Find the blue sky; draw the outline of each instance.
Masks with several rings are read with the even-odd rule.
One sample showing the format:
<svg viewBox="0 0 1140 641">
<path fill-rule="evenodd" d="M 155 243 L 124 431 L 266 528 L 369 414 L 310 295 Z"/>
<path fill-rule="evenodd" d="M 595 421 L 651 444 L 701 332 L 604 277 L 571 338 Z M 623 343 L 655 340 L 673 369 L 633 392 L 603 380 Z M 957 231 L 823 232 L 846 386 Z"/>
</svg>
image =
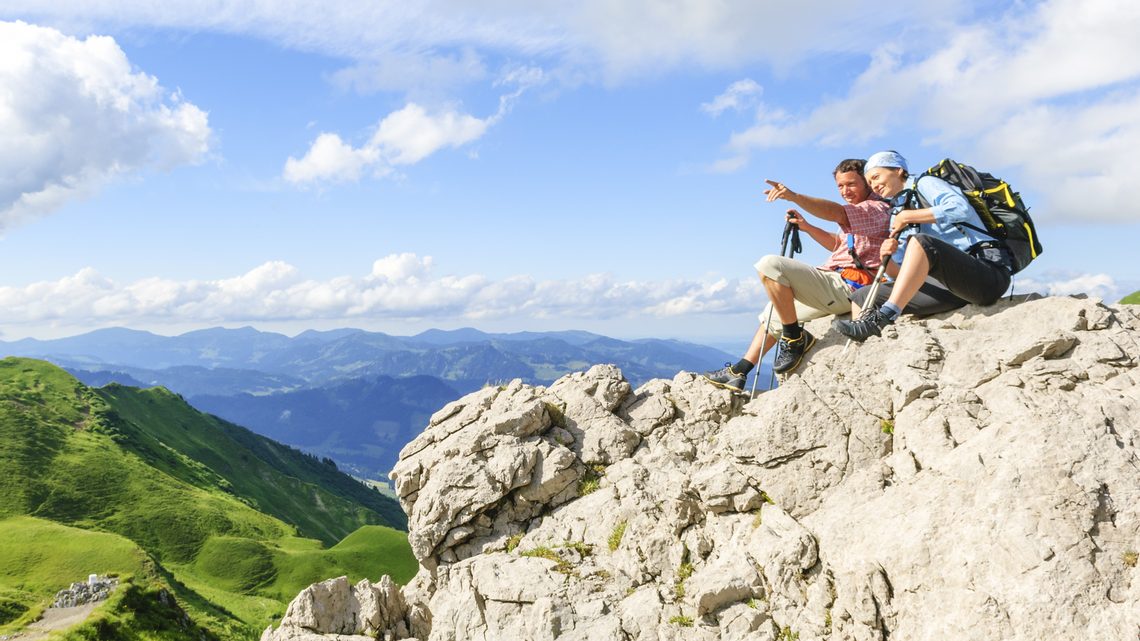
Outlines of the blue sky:
<svg viewBox="0 0 1140 641">
<path fill-rule="evenodd" d="M 551 6 L 521 0 L 401 2 L 42 2 L 4 0 L 0 10 L 0 338 L 52 337 L 113 325 L 175 333 L 201 327 L 249 325 L 284 332 L 351 326 L 400 334 L 468 325 L 491 331 L 582 328 L 620 337 L 674 337 L 722 344 L 747 341 L 764 299 L 751 265 L 761 255 L 778 251 L 784 205 L 763 202 L 764 178 L 779 179 L 800 192 L 837 198 L 829 172 L 838 160 L 898 148 L 919 169 L 950 155 L 1008 178 L 1031 205 L 1047 252 L 1014 282 L 1018 292 L 1087 293 L 1113 301 L 1140 287 L 1132 247 L 1140 229 L 1132 189 L 1140 164 L 1140 5 L 1122 1 L 979 3 L 801 3 L 595 0 Z M 805 238 L 806 261 L 821 262 L 825 253 Z"/>
</svg>

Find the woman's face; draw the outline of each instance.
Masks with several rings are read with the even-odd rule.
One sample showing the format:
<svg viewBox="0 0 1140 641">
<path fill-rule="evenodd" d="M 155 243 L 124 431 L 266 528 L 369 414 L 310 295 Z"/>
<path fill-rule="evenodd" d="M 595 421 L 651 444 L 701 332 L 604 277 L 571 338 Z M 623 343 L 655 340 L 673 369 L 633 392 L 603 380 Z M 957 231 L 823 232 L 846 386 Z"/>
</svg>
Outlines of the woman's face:
<svg viewBox="0 0 1140 641">
<path fill-rule="evenodd" d="M 904 189 L 905 183 L 902 177 L 902 170 L 898 168 L 877 167 L 870 170 L 866 175 L 867 181 L 873 191 L 881 197 L 888 200 L 892 198 Z"/>
</svg>

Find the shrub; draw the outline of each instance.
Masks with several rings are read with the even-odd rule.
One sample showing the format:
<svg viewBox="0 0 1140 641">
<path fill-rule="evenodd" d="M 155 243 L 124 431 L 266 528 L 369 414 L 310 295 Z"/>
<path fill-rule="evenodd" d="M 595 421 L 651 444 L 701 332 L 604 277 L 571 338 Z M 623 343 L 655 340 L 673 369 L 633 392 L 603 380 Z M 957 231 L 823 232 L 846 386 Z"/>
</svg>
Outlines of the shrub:
<svg viewBox="0 0 1140 641">
<path fill-rule="evenodd" d="M 572 565 L 551 548 L 544 546 L 540 546 L 533 549 L 525 551 L 520 553 L 521 556 L 543 558 L 552 561 L 556 563 L 554 570 L 564 574 L 577 576 L 577 572 Z"/>
<path fill-rule="evenodd" d="M 798 641 L 799 637 L 799 632 L 793 632 L 790 627 L 785 627 L 781 629 L 781 630 L 777 638 L 780 641 Z"/>
<path fill-rule="evenodd" d="M 675 585 L 675 596 L 678 600 L 683 598 L 685 595 L 684 582 L 694 573 L 694 565 L 686 560 L 679 566 L 676 574 L 677 578 Z"/>
<path fill-rule="evenodd" d="M 579 541 L 577 542 L 567 542 L 559 547 L 575 550 L 580 556 L 584 558 L 592 555 L 593 551 L 593 546 L 584 542 Z"/>
<path fill-rule="evenodd" d="M 585 496 L 594 492 L 600 487 L 600 479 L 604 476 L 605 470 L 605 466 L 600 464 L 591 464 L 586 467 L 585 471 L 579 482 L 578 489 L 579 496 Z"/>
<path fill-rule="evenodd" d="M 620 546 L 629 521 L 623 520 L 615 527 L 608 539 L 608 546 L 611 552 L 616 551 Z"/>
</svg>

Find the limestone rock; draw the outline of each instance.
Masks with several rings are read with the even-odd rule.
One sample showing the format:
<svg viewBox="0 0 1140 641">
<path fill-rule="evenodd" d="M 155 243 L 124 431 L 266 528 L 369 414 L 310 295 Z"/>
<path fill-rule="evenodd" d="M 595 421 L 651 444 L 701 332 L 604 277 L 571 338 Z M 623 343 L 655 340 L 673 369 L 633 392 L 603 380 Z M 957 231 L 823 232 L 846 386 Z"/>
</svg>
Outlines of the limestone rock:
<svg viewBox="0 0 1140 641">
<path fill-rule="evenodd" d="M 401 591 L 387 575 L 374 584 L 365 579 L 352 586 L 345 576 L 312 585 L 301 592 L 289 605 L 280 627 L 276 630 L 269 628 L 262 634 L 261 641 L 314 641 L 318 639 L 331 638 L 346 641 L 381 638 L 410 639 L 407 625 L 408 609 Z"/>
<path fill-rule="evenodd" d="M 809 327 L 820 339 L 799 369 L 775 390 L 750 401 L 685 372 L 632 390 L 615 367 L 599 366 L 562 378 L 547 389 L 513 383 L 476 392 L 436 412 L 422 434 L 405 448 L 393 473 L 422 571 L 401 591 L 389 583 L 349 585 L 343 578 L 310 587 L 293 602 L 280 629 L 267 631 L 263 639 L 410 638 L 432 641 L 501 639 L 680 640 L 786 639 L 844 641 L 951 638 L 960 640 L 1135 639 L 1140 631 L 1140 405 L 1140 321 L 1135 310 L 1081 298 L 1040 298 L 899 321 L 884 336 L 847 349 L 822 320 Z"/>
</svg>

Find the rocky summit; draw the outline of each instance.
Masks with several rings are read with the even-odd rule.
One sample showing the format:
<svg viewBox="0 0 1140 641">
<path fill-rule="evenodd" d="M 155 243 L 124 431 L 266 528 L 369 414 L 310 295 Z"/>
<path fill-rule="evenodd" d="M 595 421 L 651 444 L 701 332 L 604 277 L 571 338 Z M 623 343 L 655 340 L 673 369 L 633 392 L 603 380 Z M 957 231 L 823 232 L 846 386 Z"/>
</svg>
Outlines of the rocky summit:
<svg viewBox="0 0 1140 641">
<path fill-rule="evenodd" d="M 422 568 L 410 585 L 331 580 L 302 591 L 277 629 L 267 629 L 262 640 L 306 639 L 535 640 L 942 640 L 1136 639 L 1140 633 L 1140 371 L 1140 306 L 1111 307 L 1080 297 L 1000 302 L 921 320 L 904 319 L 876 338 L 849 347 L 820 320 L 809 327 L 822 341 L 778 389 L 749 401 L 687 372 L 632 389 L 617 369 L 606 365 L 564 377 L 546 388 L 515 383 L 481 390 L 444 407 L 402 452 L 393 476 L 409 522 L 409 539 Z"/>
</svg>

